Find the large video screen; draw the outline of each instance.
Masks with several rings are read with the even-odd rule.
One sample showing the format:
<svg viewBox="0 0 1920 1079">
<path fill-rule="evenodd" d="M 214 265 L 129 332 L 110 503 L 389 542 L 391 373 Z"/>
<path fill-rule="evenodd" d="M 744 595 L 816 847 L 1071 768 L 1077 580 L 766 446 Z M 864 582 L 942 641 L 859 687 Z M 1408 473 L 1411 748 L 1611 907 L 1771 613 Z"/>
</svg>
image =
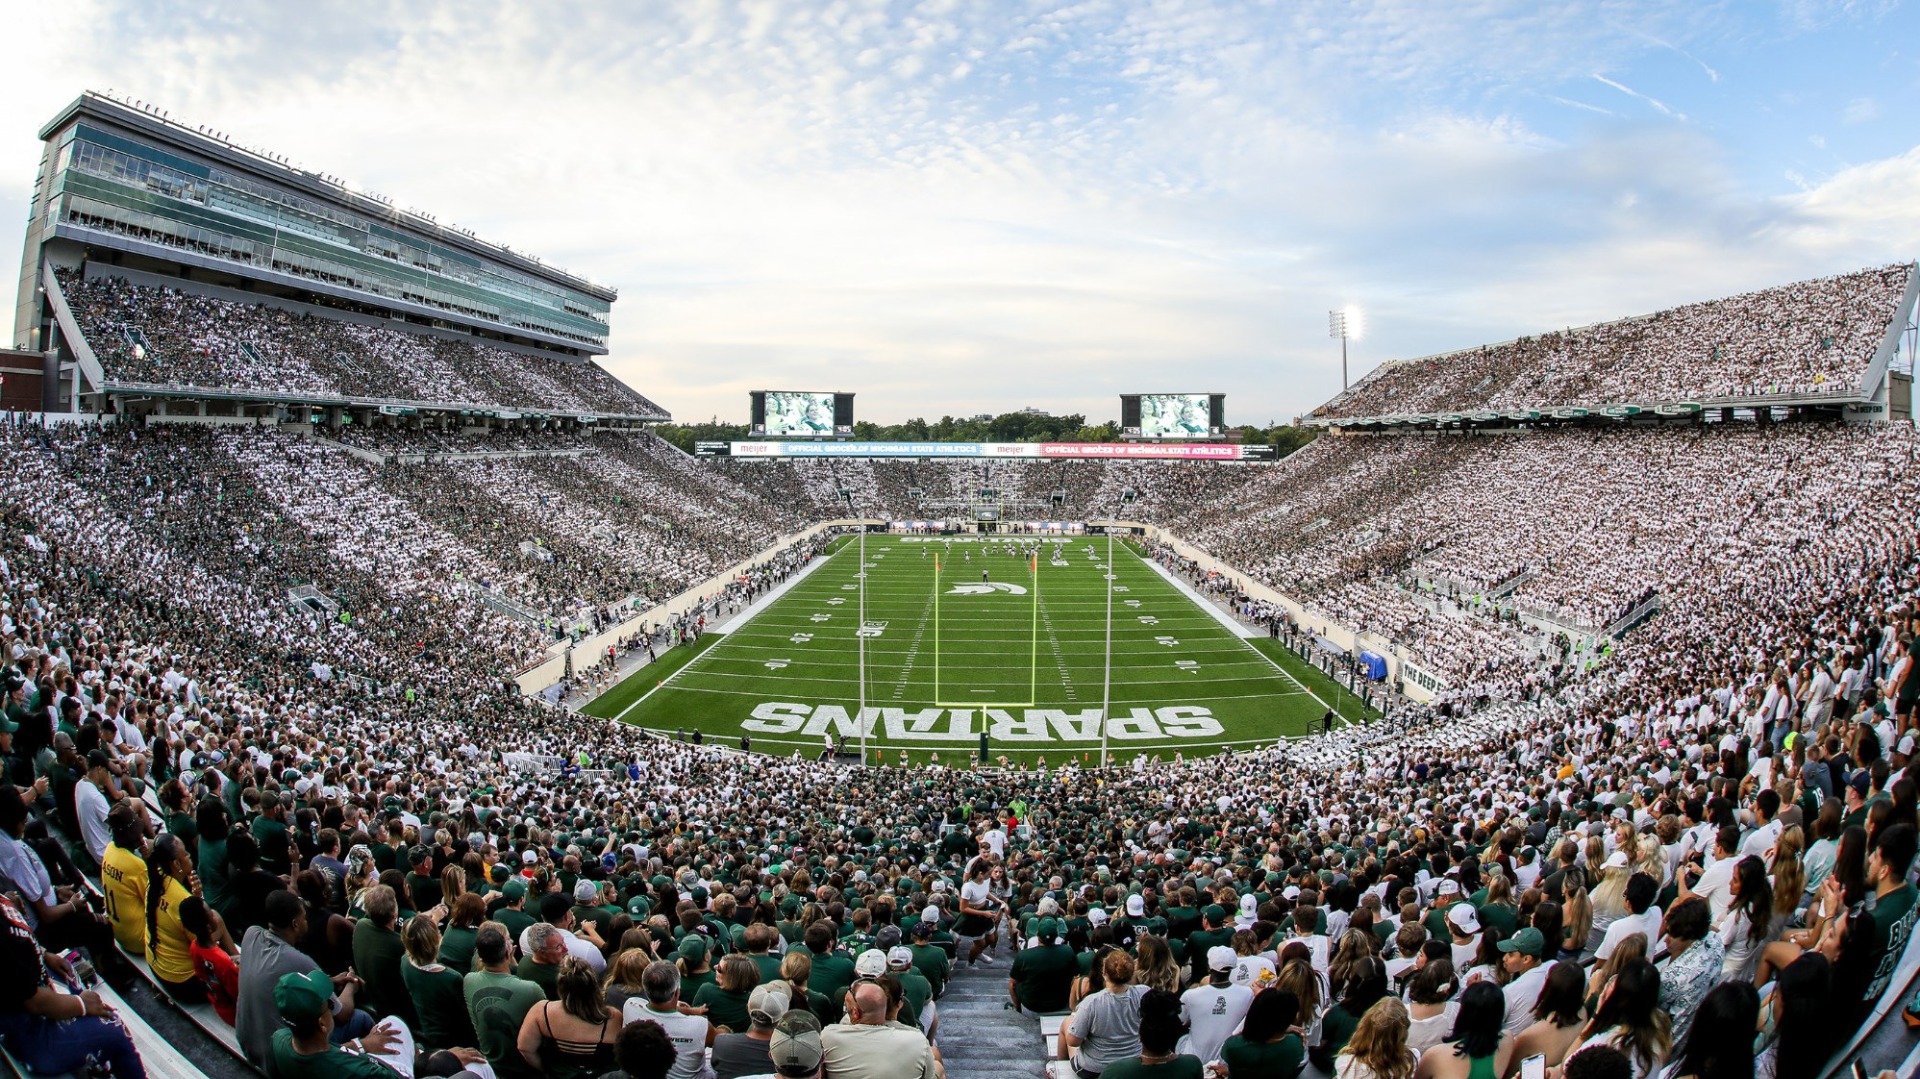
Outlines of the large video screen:
<svg viewBox="0 0 1920 1079">
<path fill-rule="evenodd" d="M 794 391 L 758 391 L 753 394 L 753 435 L 770 438 L 815 438 L 849 434 L 851 430 L 852 395 L 829 392 Z"/>
<path fill-rule="evenodd" d="M 1214 420 L 1211 394 L 1140 394 L 1139 399 L 1139 437 L 1147 439 L 1170 439 L 1203 438 L 1215 433 L 1218 425 Z"/>
</svg>

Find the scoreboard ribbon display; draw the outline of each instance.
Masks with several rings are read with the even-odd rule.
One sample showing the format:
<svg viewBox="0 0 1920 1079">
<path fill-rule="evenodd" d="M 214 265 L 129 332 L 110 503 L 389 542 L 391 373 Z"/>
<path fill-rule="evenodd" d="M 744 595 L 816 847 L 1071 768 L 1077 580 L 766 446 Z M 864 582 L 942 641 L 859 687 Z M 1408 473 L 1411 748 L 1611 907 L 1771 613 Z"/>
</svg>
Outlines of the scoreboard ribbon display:
<svg viewBox="0 0 1920 1079">
<path fill-rule="evenodd" d="M 728 452 L 733 457 L 861 457 L 1086 459 L 1162 459 L 1230 461 L 1270 458 L 1270 446 L 1223 443 L 974 443 L 849 441 L 831 442 L 760 440 L 730 442 Z"/>
</svg>

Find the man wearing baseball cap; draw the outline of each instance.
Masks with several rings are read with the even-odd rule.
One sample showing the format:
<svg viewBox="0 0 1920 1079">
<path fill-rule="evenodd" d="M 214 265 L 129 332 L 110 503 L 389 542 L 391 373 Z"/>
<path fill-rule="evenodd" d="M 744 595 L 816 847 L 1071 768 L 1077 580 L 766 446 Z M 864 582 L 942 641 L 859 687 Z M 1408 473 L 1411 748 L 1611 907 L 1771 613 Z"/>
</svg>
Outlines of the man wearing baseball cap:
<svg viewBox="0 0 1920 1079">
<path fill-rule="evenodd" d="M 750 1026 L 747 1031 L 719 1035 L 714 1041 L 711 1065 L 717 1079 L 736 1079 L 745 1075 L 763 1073 L 772 1066 L 770 1058 L 770 1042 L 775 1026 L 790 1011 L 791 989 L 785 981 L 772 981 L 755 986 L 749 997 L 747 1011 Z"/>
<path fill-rule="evenodd" d="M 1510 976 L 1510 982 L 1502 989 L 1506 999 L 1505 1031 L 1515 1037 L 1534 1021 L 1533 1012 L 1553 962 L 1545 960 L 1546 940 L 1539 929 L 1530 926 L 1519 930 L 1511 937 L 1496 945 L 1502 954 L 1503 967 Z"/>
<path fill-rule="evenodd" d="M 1446 921 L 1451 936 L 1452 962 L 1456 970 L 1465 971 L 1473 966 L 1479 949 L 1482 928 L 1474 908 L 1470 902 L 1460 902 L 1447 910 Z"/>
<path fill-rule="evenodd" d="M 1035 920 L 1034 928 L 1036 943 L 1016 954 L 1008 981 L 1009 996 L 1015 1008 L 1043 1014 L 1065 1011 L 1073 980 L 1079 970 L 1073 950 L 1060 941 L 1061 926 L 1057 919 L 1048 917 Z"/>
<path fill-rule="evenodd" d="M 914 957 L 913 966 L 932 986 L 932 995 L 937 999 L 944 991 L 944 987 L 951 974 L 951 961 L 946 950 L 935 943 L 936 925 L 931 918 L 924 915 L 913 926 L 911 931 L 912 943 L 910 947 Z M 927 908 L 932 912 L 938 908 Z"/>
<path fill-rule="evenodd" d="M 931 983 L 915 969 L 912 949 L 904 946 L 894 946 L 887 951 L 887 972 L 899 981 L 905 1001 L 902 1018 L 906 1022 L 919 1026 L 930 1038 L 934 1036 L 935 1024 L 932 1001 L 933 993 Z"/>
<path fill-rule="evenodd" d="M 1211 949 L 1215 947 L 1230 947 L 1233 933 L 1232 917 L 1226 908 L 1218 904 L 1212 904 L 1202 909 L 1203 928 L 1190 934 L 1187 941 L 1188 953 L 1193 959 L 1193 965 L 1198 973 Z"/>
<path fill-rule="evenodd" d="M 1450 936 L 1450 929 L 1446 920 L 1451 907 L 1462 901 L 1461 889 L 1457 880 L 1451 877 L 1443 877 L 1436 886 L 1431 906 L 1423 922 L 1432 939 L 1447 940 Z"/>
<path fill-rule="evenodd" d="M 387 1017 L 361 1038 L 337 1046 L 332 1043 L 334 985 L 327 974 L 317 971 L 284 974 L 274 985 L 273 1000 L 286 1026 L 272 1035 L 272 1073 L 283 1079 L 412 1079 L 415 1063 L 415 1042 L 412 1033 L 398 1017 Z M 485 1064 L 485 1057 L 472 1048 L 449 1050 L 462 1069 L 455 1076 L 479 1079 L 472 1066 Z"/>
<path fill-rule="evenodd" d="M 803 1011 L 790 1011 L 773 1027 L 768 1047 L 768 1055 L 772 1071 L 745 1079 L 820 1079 L 824 1054 L 821 1024 L 815 1016 Z"/>
<path fill-rule="evenodd" d="M 1239 957 L 1231 947 L 1217 946 L 1209 949 L 1205 957 L 1208 970 L 1208 982 L 1187 990 L 1181 997 L 1181 1018 L 1190 1025 L 1187 1041 L 1180 1051 L 1194 1055 L 1204 1062 L 1218 1059 L 1223 1045 L 1244 1019 L 1254 997 L 1254 991 L 1247 986 L 1234 984 L 1233 977 Z"/>
</svg>

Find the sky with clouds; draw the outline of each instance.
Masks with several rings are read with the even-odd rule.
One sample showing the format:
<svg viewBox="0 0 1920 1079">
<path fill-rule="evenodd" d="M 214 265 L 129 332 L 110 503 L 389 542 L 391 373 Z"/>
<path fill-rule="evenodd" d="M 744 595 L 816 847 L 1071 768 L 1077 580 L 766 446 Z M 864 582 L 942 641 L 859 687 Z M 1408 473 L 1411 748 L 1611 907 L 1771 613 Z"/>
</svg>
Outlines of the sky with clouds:
<svg viewBox="0 0 1920 1079">
<path fill-rule="evenodd" d="M 893 2 L 576 4 L 564 2 L 210 3 L 4 0 L 20 47 L 0 71 L 0 250 L 17 250 L 44 122 L 83 88 L 112 90 L 354 182 L 619 289 L 608 366 L 683 419 L 744 420 L 751 388 L 854 390 L 864 420 L 1040 408 L 1115 419 L 1122 391 L 1227 391 L 1230 423 L 1292 418 L 1339 390 L 1339 346 L 1327 338 L 1327 309 L 1360 304 L 1368 329 L 1352 351 L 1355 376 L 1375 364 L 1920 255 L 1920 13 L 1913 2 L 1249 2 Z"/>
</svg>

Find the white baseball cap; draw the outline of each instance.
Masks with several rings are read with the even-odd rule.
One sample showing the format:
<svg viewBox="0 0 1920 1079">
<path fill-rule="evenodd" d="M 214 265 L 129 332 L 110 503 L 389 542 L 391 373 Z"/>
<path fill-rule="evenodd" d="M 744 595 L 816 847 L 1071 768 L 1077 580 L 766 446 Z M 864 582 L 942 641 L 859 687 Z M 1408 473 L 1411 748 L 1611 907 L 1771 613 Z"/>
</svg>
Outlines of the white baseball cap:
<svg viewBox="0 0 1920 1079">
<path fill-rule="evenodd" d="M 1144 899 L 1141 895 L 1135 894 L 1127 897 L 1125 908 L 1128 917 L 1144 917 L 1145 913 Z"/>
<path fill-rule="evenodd" d="M 1463 903 L 1450 908 L 1447 918 L 1451 924 L 1462 932 L 1469 935 L 1480 932 L 1481 927 L 1475 911 L 1471 904 Z"/>
<path fill-rule="evenodd" d="M 1237 964 L 1239 958 L 1232 948 L 1224 946 L 1215 946 L 1208 949 L 1207 957 L 1209 970 L 1220 971 L 1232 970 Z"/>
</svg>

